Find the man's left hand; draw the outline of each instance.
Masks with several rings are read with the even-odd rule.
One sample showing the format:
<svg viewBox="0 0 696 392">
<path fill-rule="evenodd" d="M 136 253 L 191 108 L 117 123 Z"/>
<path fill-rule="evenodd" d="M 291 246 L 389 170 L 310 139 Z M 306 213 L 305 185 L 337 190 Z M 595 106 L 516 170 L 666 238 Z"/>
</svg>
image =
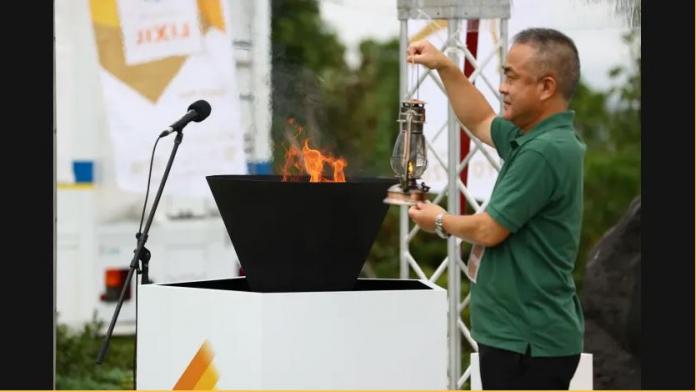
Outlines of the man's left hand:
<svg viewBox="0 0 696 392">
<path fill-rule="evenodd" d="M 437 215 L 444 212 L 446 213 L 446 210 L 436 204 L 430 203 L 429 201 L 426 203 L 418 202 L 416 205 L 411 207 L 408 212 L 411 219 L 424 231 L 432 233 L 435 231 L 435 219 Z"/>
</svg>

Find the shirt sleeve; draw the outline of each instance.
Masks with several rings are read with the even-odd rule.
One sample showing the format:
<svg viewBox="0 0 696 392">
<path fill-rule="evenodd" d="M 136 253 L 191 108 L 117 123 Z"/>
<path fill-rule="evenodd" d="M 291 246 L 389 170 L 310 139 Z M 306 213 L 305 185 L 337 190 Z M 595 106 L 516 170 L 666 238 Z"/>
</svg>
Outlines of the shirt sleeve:
<svg viewBox="0 0 696 392">
<path fill-rule="evenodd" d="M 511 122 L 506 120 L 499 116 L 494 118 L 491 124 L 491 137 L 493 141 L 495 149 L 497 150 L 498 154 L 503 160 L 507 160 L 507 159 L 511 150 L 510 142 L 517 136 L 518 127 Z"/>
</svg>

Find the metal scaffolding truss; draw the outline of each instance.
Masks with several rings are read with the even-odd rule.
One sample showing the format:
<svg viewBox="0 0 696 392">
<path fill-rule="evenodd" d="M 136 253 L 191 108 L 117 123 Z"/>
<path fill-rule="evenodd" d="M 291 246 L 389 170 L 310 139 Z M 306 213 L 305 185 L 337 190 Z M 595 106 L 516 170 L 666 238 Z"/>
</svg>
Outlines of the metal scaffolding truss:
<svg viewBox="0 0 696 392">
<path fill-rule="evenodd" d="M 426 78 L 432 79 L 442 92 L 446 95 L 444 86 L 436 73 L 423 68 L 415 84 L 409 88 L 407 71 L 406 52 L 408 45 L 408 19 L 447 19 L 447 39 L 440 49 L 458 65 L 464 56 L 475 69 L 469 78 L 472 82 L 479 81 L 497 97 L 502 111 L 502 101 L 497 89 L 483 73 L 483 68 L 497 63 L 491 60 L 498 54 L 504 63 L 507 46 L 507 25 L 510 14 L 510 0 L 398 0 L 397 5 L 400 24 L 400 101 L 414 97 L 418 88 Z M 447 256 L 438 266 L 429 278 L 409 250 L 409 244 L 419 232 L 418 226 L 409 227 L 407 207 L 400 207 L 400 277 L 407 280 L 411 269 L 419 279 L 435 282 L 447 269 L 448 273 L 448 320 L 449 350 L 448 389 L 461 389 L 470 376 L 471 367 L 461 371 L 462 335 L 473 350 L 478 351 L 477 343 L 471 337 L 470 330 L 461 317 L 462 312 L 469 304 L 469 294 L 462 301 L 460 293 L 461 281 L 469 279 L 463 273 L 466 267 L 460 255 L 461 239 L 452 236 L 447 241 Z M 461 124 L 450 106 L 447 118 L 433 138 L 425 140 L 430 155 L 448 174 L 447 186 L 431 201 L 438 204 L 447 195 L 447 211 L 452 214 L 460 214 L 460 194 L 475 212 L 482 212 L 488 200 L 478 203 L 459 176 L 476 152 L 480 150 L 496 171 L 501 170 L 498 159 L 490 155 L 479 140 L 465 127 Z M 462 21 L 472 19 L 491 19 L 493 23 L 499 23 L 500 39 L 490 53 L 483 53 L 477 60 L 462 40 Z M 439 156 L 433 144 L 446 128 L 448 139 L 448 157 Z M 460 137 L 463 129 L 475 145 L 464 158 L 460 158 Z"/>
</svg>

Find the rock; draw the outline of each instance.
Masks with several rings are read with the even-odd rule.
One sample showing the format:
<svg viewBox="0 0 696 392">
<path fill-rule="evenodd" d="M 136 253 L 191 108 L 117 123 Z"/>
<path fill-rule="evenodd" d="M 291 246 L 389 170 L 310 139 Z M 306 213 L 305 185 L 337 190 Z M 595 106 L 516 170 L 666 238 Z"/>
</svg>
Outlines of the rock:
<svg viewBox="0 0 696 392">
<path fill-rule="evenodd" d="M 639 195 L 631 203 L 627 211 L 617 224 L 606 233 L 590 253 L 586 266 L 582 295 L 582 301 L 586 324 L 584 352 L 593 353 L 594 359 L 595 389 L 640 389 L 640 339 L 641 309 L 641 239 L 640 222 L 641 200 Z"/>
</svg>

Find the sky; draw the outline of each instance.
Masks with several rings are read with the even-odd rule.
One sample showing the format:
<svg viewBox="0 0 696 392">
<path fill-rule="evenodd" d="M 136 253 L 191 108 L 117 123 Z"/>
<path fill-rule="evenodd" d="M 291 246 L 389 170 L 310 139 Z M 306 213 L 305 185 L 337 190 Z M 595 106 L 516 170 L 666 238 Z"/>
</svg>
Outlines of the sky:
<svg viewBox="0 0 696 392">
<path fill-rule="evenodd" d="M 512 0 L 508 36 L 510 41 L 514 34 L 528 27 L 548 27 L 560 30 L 573 39 L 579 51 L 583 80 L 596 89 L 605 90 L 611 83 L 608 72 L 614 66 L 627 64 L 629 60 L 629 53 L 620 36 L 630 29 L 622 19 L 614 14 L 612 5 L 602 1 L 582 0 Z M 399 22 L 397 18 L 396 0 L 320 0 L 320 10 L 322 17 L 334 30 L 347 48 L 346 60 L 352 65 L 357 65 L 360 61 L 357 48 L 360 41 L 370 38 L 380 41 L 399 36 Z"/>
</svg>

